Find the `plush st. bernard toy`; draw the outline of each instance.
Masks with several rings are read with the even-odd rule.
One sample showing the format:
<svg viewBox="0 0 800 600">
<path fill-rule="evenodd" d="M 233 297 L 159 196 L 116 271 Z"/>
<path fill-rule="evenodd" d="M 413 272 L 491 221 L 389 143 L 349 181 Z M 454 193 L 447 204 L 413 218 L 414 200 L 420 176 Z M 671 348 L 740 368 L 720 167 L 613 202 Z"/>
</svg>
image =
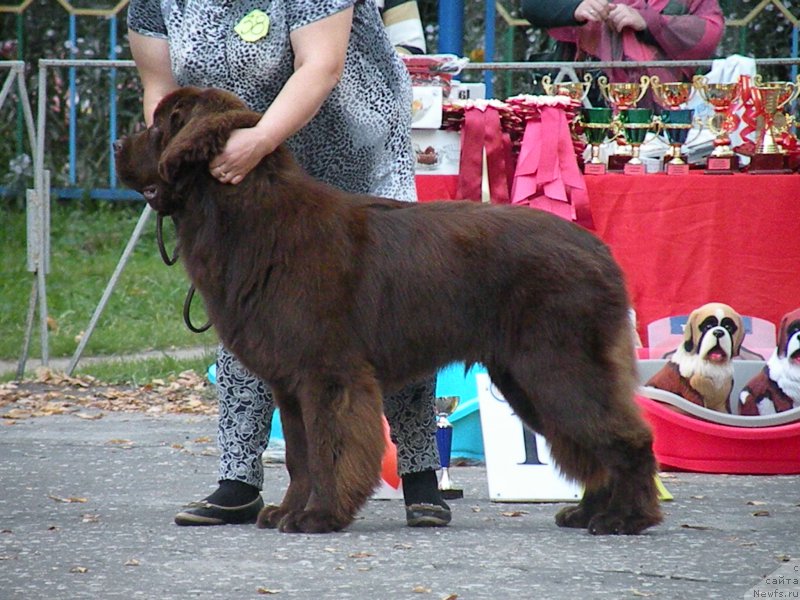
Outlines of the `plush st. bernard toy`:
<svg viewBox="0 0 800 600">
<path fill-rule="evenodd" d="M 709 303 L 696 309 L 690 314 L 684 330 L 684 340 L 662 368 L 650 378 L 646 385 L 672 392 L 694 403 L 719 412 L 730 412 L 728 401 L 733 385 L 733 370 L 732 358 L 738 355 L 744 338 L 744 329 L 742 317 L 730 306 L 720 303 Z"/>
<path fill-rule="evenodd" d="M 741 391 L 739 399 L 741 403 L 740 414 L 752 416 L 773 414 L 800 407 L 800 307 L 783 316 L 779 327 L 777 347 L 762 371 L 751 379 Z"/>
</svg>

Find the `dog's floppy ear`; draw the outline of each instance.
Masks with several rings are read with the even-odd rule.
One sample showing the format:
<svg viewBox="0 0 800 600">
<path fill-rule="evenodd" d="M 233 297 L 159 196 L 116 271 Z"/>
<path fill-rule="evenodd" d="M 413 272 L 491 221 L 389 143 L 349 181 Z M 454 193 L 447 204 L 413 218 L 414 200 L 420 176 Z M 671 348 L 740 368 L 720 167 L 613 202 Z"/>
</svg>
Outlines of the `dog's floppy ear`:
<svg viewBox="0 0 800 600">
<path fill-rule="evenodd" d="M 736 323 L 737 328 L 732 337 L 733 346 L 732 353 L 732 357 L 739 356 L 740 352 L 745 336 L 745 329 L 744 320 L 739 313 L 731 309 L 730 316 Z"/>
<path fill-rule="evenodd" d="M 186 118 L 177 132 L 169 141 L 162 153 L 159 165 L 159 174 L 167 183 L 174 183 L 182 168 L 207 163 L 222 151 L 233 129 L 252 127 L 258 122 L 260 115 L 251 111 L 237 110 L 214 114 L 210 114 L 204 111 L 192 109 L 187 120 L 184 111 L 175 111 L 175 123 Z M 173 112 L 170 116 L 172 124 Z"/>
<path fill-rule="evenodd" d="M 790 328 L 800 320 L 800 307 L 787 313 L 782 317 L 778 331 L 777 351 L 779 357 L 784 358 L 787 356 L 787 349 L 790 337 L 789 332 Z"/>
<path fill-rule="evenodd" d="M 696 327 L 697 318 L 697 311 L 695 310 L 690 314 L 684 327 L 684 332 L 683 330 L 684 337 L 683 348 L 688 353 L 692 353 L 695 348 L 694 335 Z"/>
</svg>

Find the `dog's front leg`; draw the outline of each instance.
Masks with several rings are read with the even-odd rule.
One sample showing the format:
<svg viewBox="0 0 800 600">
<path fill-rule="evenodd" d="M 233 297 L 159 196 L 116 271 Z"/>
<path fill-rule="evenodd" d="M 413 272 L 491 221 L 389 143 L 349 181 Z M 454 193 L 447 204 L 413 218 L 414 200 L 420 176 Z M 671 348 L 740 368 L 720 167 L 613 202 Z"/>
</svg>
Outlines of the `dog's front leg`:
<svg viewBox="0 0 800 600">
<path fill-rule="evenodd" d="M 273 387 L 273 392 L 281 412 L 281 418 L 286 448 L 286 466 L 291 480 L 280 506 L 268 505 L 263 508 L 258 515 L 257 524 L 258 528 L 277 528 L 286 516 L 303 510 L 308 502 L 310 491 L 310 476 L 308 462 L 308 451 L 306 443 L 306 437 L 301 406 L 297 398 L 281 392 Z"/>
<path fill-rule="evenodd" d="M 341 530 L 352 522 L 356 514 L 373 492 L 380 479 L 380 466 L 385 447 L 382 426 L 382 402 L 380 388 L 368 368 L 348 380 L 347 385 L 331 381 L 319 381 L 308 384 L 299 395 L 305 428 L 308 465 L 310 477 L 310 494 L 304 510 L 287 513 L 280 521 L 279 528 L 285 532 L 322 533 Z"/>
</svg>

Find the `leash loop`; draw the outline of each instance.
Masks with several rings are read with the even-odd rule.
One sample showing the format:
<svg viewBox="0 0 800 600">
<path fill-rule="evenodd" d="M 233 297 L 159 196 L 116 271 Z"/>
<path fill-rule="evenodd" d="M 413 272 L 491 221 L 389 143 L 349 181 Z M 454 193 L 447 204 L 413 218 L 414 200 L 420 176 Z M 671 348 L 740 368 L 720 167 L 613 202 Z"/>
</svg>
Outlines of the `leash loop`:
<svg viewBox="0 0 800 600">
<path fill-rule="evenodd" d="M 196 327 L 192 322 L 190 314 L 190 310 L 195 292 L 195 287 L 192 283 L 190 286 L 184 303 L 183 312 L 184 321 L 188 329 L 194 333 L 202 333 L 208 330 L 212 324 L 210 320 L 204 325 L 200 327 Z"/>
<path fill-rule="evenodd" d="M 158 249 L 163 262 L 168 266 L 174 265 L 177 261 L 179 257 L 179 251 L 177 243 L 172 256 L 172 257 L 169 256 L 164 245 L 163 234 L 163 215 L 158 214 L 156 224 L 156 233 Z"/>
</svg>

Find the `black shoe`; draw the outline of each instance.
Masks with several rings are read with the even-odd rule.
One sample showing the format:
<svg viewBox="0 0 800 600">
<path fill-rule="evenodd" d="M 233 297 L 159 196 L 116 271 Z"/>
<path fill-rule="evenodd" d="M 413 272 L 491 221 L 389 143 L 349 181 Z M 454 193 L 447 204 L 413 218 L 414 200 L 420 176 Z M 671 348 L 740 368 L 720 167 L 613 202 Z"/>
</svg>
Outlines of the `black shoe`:
<svg viewBox="0 0 800 600">
<path fill-rule="evenodd" d="M 255 523 L 260 510 L 265 506 L 260 494 L 252 501 L 243 505 L 231 507 L 222 506 L 210 503 L 205 500 L 188 504 L 185 510 L 178 513 L 174 519 L 176 524 L 182 526 L 203 526 L 233 524 Z"/>
<path fill-rule="evenodd" d="M 450 509 L 439 505 L 424 503 L 414 503 L 416 504 L 406 505 L 406 518 L 408 527 L 443 527 L 448 525 L 451 520 L 452 516 Z"/>
</svg>

